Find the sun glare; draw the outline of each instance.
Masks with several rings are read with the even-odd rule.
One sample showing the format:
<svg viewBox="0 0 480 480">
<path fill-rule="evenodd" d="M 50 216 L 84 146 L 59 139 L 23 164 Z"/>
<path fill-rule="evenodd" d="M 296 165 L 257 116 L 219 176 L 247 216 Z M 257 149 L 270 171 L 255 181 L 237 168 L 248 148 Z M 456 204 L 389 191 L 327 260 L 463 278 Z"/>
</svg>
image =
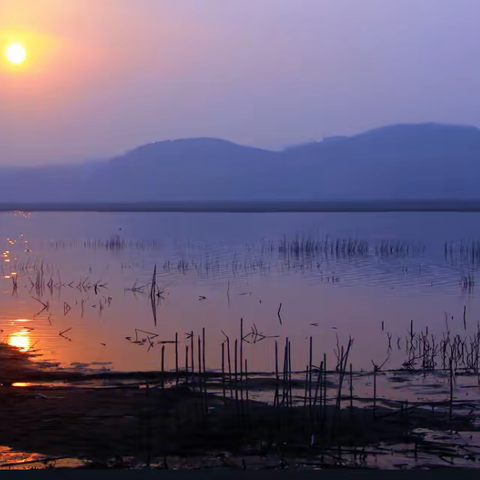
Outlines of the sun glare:
<svg viewBox="0 0 480 480">
<path fill-rule="evenodd" d="M 7 47 L 6 52 L 6 56 L 9 62 L 15 64 L 19 64 L 25 61 L 26 57 L 26 49 L 19 43 L 12 43 Z"/>
<path fill-rule="evenodd" d="M 17 347 L 20 351 L 25 352 L 29 350 L 31 344 L 31 340 L 29 336 L 30 332 L 27 330 L 22 330 L 11 335 L 8 339 L 8 343 L 10 346 Z"/>
</svg>

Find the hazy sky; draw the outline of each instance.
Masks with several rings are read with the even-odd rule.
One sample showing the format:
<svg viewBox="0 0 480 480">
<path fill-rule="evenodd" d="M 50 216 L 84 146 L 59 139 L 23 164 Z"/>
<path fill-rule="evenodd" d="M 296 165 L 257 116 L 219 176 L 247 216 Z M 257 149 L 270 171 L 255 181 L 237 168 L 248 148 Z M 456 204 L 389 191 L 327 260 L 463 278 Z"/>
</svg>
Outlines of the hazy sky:
<svg viewBox="0 0 480 480">
<path fill-rule="evenodd" d="M 67 162 L 108 157 L 142 143 L 171 138 L 199 136 L 220 137 L 247 144 L 273 148 L 330 135 L 355 133 L 388 123 L 432 121 L 480 125 L 480 0 L 0 0 L 0 164 L 30 164 Z M 3 52 L 10 42 L 22 42 L 28 50 L 27 62 L 17 67 L 7 63 Z"/>
</svg>

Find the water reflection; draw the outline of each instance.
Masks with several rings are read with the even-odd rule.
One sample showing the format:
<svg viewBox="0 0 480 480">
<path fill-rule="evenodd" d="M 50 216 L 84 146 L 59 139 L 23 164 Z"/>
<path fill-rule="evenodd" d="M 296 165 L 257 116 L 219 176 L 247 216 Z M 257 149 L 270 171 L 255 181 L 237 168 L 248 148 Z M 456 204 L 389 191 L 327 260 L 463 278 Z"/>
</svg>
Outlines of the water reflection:
<svg viewBox="0 0 480 480">
<path fill-rule="evenodd" d="M 310 335 L 318 336 L 317 350 L 331 354 L 337 333 L 342 341 L 352 335 L 356 340 L 351 362 L 358 368 L 371 368 L 372 359 L 379 364 L 384 362 L 390 335 L 394 346 L 414 318 L 417 329 L 443 329 L 445 312 L 457 319 L 449 322 L 464 330 L 463 313 L 467 305 L 467 327 L 474 329 L 480 314 L 480 303 L 473 288 L 475 276 L 480 273 L 480 216 L 358 215 L 196 215 L 158 214 L 152 215 L 82 214 L 75 215 L 39 214 L 28 220 L 0 215 L 0 329 L 3 341 L 23 352 L 32 352 L 37 344 L 45 358 L 68 366 L 77 362 L 111 362 L 117 370 L 159 369 L 159 349 L 165 346 L 166 369 L 175 365 L 174 348 L 163 341 L 172 341 L 178 333 L 206 328 L 209 346 L 207 361 L 213 369 L 220 364 L 218 344 L 223 340 L 222 330 L 232 338 L 237 335 L 239 318 L 268 335 L 288 336 L 295 346 L 295 362 L 304 367 L 302 345 Z M 155 329 L 148 292 L 155 264 L 157 268 L 157 284 L 166 287 L 164 300 L 158 308 L 158 343 L 141 345 L 128 339 L 135 339 L 135 328 L 149 332 Z M 269 369 L 273 342 L 266 340 L 260 347 L 251 347 L 252 368 Z M 281 303 L 284 323 L 279 324 L 277 312 Z M 34 327 L 34 339 L 28 326 Z"/>
<path fill-rule="evenodd" d="M 29 350 L 31 346 L 30 330 L 23 328 L 22 330 L 14 333 L 9 336 L 7 343 L 11 346 L 18 348 L 20 351 L 25 352 Z"/>
</svg>

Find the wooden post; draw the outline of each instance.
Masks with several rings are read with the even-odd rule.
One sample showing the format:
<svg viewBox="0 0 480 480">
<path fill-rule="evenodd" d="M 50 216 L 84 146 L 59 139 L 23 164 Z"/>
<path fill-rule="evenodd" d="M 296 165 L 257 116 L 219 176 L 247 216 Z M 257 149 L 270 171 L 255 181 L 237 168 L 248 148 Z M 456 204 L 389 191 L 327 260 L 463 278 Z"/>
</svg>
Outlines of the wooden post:
<svg viewBox="0 0 480 480">
<path fill-rule="evenodd" d="M 162 381 L 161 386 L 163 390 L 164 388 L 165 369 L 165 347 L 163 344 L 161 352 L 161 365 L 162 377 Z"/>
<path fill-rule="evenodd" d="M 176 386 L 178 386 L 178 332 L 176 332 L 175 337 L 175 362 L 176 380 Z"/>
<path fill-rule="evenodd" d="M 222 385 L 223 391 L 224 403 L 226 406 L 226 395 L 225 376 L 225 345 L 222 341 L 221 347 L 222 353 Z"/>
</svg>

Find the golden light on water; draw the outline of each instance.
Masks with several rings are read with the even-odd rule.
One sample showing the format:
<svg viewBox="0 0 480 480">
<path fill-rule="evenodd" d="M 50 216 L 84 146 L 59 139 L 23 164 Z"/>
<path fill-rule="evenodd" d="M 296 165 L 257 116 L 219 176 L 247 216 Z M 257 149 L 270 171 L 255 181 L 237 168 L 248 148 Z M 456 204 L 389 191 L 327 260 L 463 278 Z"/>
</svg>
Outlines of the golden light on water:
<svg viewBox="0 0 480 480">
<path fill-rule="evenodd" d="M 30 331 L 22 329 L 21 331 L 14 333 L 8 337 L 8 344 L 13 347 L 19 348 L 23 352 L 28 351 L 31 345 Z"/>
<path fill-rule="evenodd" d="M 8 61 L 13 64 L 20 64 L 24 62 L 26 58 L 26 49 L 22 44 L 18 43 L 11 43 L 6 49 L 6 56 Z"/>
</svg>

